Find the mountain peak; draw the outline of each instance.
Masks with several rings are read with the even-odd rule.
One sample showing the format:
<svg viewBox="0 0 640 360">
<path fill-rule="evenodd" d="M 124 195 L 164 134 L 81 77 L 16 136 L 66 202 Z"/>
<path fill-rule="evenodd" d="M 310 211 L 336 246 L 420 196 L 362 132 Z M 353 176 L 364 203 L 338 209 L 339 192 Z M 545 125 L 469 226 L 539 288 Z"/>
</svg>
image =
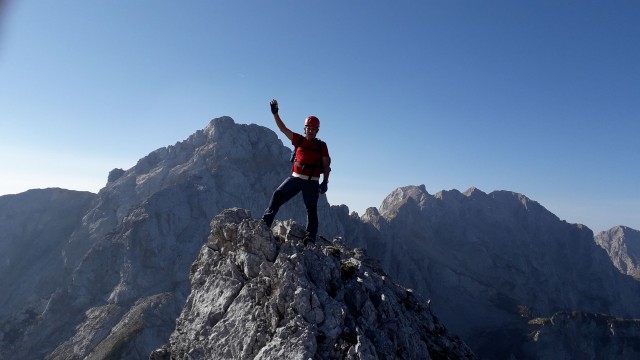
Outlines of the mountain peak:
<svg viewBox="0 0 640 360">
<path fill-rule="evenodd" d="M 338 237 L 331 242 L 320 238 L 312 245 L 305 246 L 300 242 L 305 230 L 293 221 L 277 222 L 272 231 L 259 220 L 252 219 L 248 211 L 236 208 L 223 211 L 212 220 L 208 242 L 202 249 L 191 270 L 192 290 L 169 343 L 152 353 L 151 359 L 189 358 L 258 358 L 262 359 L 357 358 L 413 359 L 440 358 L 470 359 L 475 358 L 466 345 L 456 337 L 451 335 L 431 312 L 429 304 L 412 291 L 395 284 L 361 249 L 345 248 Z"/>
<path fill-rule="evenodd" d="M 427 198 L 431 196 L 427 191 L 424 185 L 415 186 L 414 184 L 409 186 L 399 187 L 390 193 L 383 201 L 380 207 L 380 213 L 385 217 L 395 213 L 408 202 L 414 203 L 415 205 L 419 207 L 425 204 Z"/>
<path fill-rule="evenodd" d="M 461 201 L 466 197 L 461 192 L 456 189 L 451 189 L 453 190 L 443 190 L 435 194 L 434 197 L 439 200 L 444 200 L 448 201 L 453 200 L 457 202 Z"/>
<path fill-rule="evenodd" d="M 608 230 L 601 232 L 595 236 L 596 243 L 605 250 L 618 270 L 623 273 L 640 280 L 640 231 L 623 226 L 616 226 Z"/>
<path fill-rule="evenodd" d="M 484 192 L 475 187 L 470 187 L 470 188 L 466 190 L 463 194 L 468 197 L 470 198 L 479 197 L 484 197 L 488 195 Z"/>
</svg>

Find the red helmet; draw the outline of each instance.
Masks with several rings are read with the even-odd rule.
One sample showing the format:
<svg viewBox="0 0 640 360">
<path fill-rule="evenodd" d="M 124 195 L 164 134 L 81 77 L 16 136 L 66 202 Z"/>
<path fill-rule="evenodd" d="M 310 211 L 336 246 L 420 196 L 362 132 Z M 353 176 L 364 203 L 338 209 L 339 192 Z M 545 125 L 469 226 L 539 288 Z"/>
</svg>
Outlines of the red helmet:
<svg viewBox="0 0 640 360">
<path fill-rule="evenodd" d="M 313 127 L 315 128 L 319 128 L 320 124 L 319 120 L 317 117 L 313 116 L 308 116 L 305 120 L 305 126 Z"/>
</svg>

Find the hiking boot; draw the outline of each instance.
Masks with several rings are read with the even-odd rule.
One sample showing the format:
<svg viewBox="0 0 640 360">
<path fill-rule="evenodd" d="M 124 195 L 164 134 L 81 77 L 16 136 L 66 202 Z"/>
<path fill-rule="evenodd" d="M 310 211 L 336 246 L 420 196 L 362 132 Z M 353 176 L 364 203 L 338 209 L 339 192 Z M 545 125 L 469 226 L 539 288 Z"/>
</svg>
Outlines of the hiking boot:
<svg viewBox="0 0 640 360">
<path fill-rule="evenodd" d="M 306 246 L 308 243 L 315 244 L 316 238 L 315 236 L 308 234 L 303 238 L 303 244 Z"/>
<path fill-rule="evenodd" d="M 263 219 L 260 219 L 261 224 L 266 227 L 270 229 L 271 228 L 271 224 L 269 224 L 265 218 L 261 218 Z"/>
</svg>

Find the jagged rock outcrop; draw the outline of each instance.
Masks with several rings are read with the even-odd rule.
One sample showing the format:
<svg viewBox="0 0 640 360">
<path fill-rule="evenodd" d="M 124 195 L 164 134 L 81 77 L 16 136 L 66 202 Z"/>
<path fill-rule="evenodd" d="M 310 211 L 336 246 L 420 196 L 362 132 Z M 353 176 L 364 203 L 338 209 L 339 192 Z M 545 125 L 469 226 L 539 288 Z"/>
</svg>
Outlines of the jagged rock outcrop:
<svg viewBox="0 0 640 360">
<path fill-rule="evenodd" d="M 125 174 L 125 171 L 124 170 L 119 168 L 115 168 L 109 172 L 108 177 L 107 183 L 111 183 L 117 180 L 123 175 Z"/>
<path fill-rule="evenodd" d="M 378 265 L 361 251 L 344 247 L 337 239 L 332 243 L 319 239 L 315 245 L 303 246 L 300 239 L 304 234 L 303 228 L 293 222 L 275 223 L 273 232 L 243 209 L 228 209 L 215 217 L 211 224 L 212 230 L 207 244 L 203 247 L 191 270 L 192 291 L 168 344 L 152 353 L 151 359 L 363 359 L 472 359 L 474 354 L 456 337 L 451 335 L 431 312 L 428 304 L 410 290 L 393 283 Z"/>
<path fill-rule="evenodd" d="M 622 226 L 617 226 L 605 231 L 601 232 L 595 236 L 596 243 L 605 249 L 614 265 L 624 274 L 629 275 L 640 281 L 640 231 Z"/>
<path fill-rule="evenodd" d="M 550 315 L 562 310 L 606 313 L 629 318 L 640 317 L 640 308 L 636 300 L 640 294 L 639 282 L 621 275 L 611 264 L 605 253 L 593 240 L 593 234 L 587 227 L 563 222 L 539 204 L 518 193 L 498 191 L 487 194 L 473 187 L 464 193 L 454 190 L 430 195 L 423 186 L 406 186 L 393 191 L 383 202 L 379 211 L 370 208 L 361 218 L 364 224 L 356 228 L 355 234 L 346 238 L 365 237 L 355 242 L 367 248 L 371 256 L 380 259 L 383 267 L 401 283 L 414 288 L 432 299 L 434 309 L 453 332 L 460 335 L 478 355 L 490 358 L 506 358 L 523 354 L 522 346 L 528 342 L 526 318 Z"/>
<path fill-rule="evenodd" d="M 529 335 L 531 341 L 525 345 L 525 349 L 528 354 L 534 354 L 536 359 L 560 360 L 580 359 L 591 360 L 604 359 L 631 360 L 640 359 L 640 320 L 627 320 L 601 314 L 578 312 L 563 312 L 555 313 L 551 318 L 540 318 L 532 319 L 529 323 L 532 329 Z"/>
</svg>

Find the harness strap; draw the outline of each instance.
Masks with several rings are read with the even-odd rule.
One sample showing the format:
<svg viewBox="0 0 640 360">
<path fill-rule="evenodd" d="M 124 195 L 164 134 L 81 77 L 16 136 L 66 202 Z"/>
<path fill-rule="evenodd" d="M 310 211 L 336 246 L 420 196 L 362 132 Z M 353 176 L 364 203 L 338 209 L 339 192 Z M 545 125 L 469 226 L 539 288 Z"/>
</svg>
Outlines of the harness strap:
<svg viewBox="0 0 640 360">
<path fill-rule="evenodd" d="M 317 166 L 317 164 L 303 163 L 295 161 L 294 164 L 300 166 L 303 170 L 308 167 L 310 167 L 310 174 L 308 180 L 312 180 L 312 175 L 313 177 L 314 170 Z"/>
</svg>

